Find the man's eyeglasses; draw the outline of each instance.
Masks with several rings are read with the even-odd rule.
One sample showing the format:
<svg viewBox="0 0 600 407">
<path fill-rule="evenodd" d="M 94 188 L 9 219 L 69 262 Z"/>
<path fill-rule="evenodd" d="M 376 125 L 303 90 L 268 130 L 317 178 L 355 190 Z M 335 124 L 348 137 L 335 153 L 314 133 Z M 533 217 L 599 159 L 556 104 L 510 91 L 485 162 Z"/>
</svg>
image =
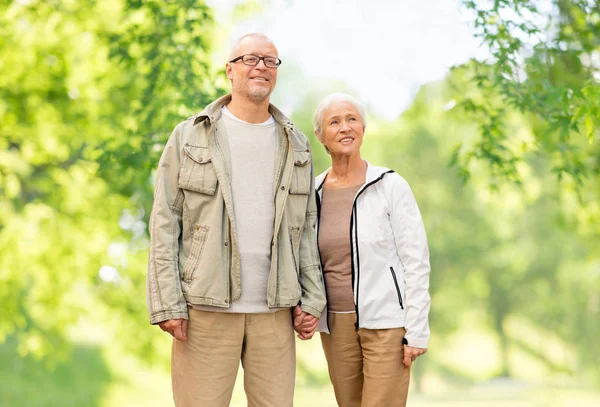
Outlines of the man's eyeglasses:
<svg viewBox="0 0 600 407">
<path fill-rule="evenodd" d="M 250 54 L 246 54 L 233 59 L 228 62 L 234 63 L 240 60 L 246 65 L 253 66 L 257 66 L 261 60 L 263 61 L 265 66 L 269 68 L 278 68 L 282 61 L 278 58 L 272 57 L 261 57 L 254 55 Z"/>
</svg>

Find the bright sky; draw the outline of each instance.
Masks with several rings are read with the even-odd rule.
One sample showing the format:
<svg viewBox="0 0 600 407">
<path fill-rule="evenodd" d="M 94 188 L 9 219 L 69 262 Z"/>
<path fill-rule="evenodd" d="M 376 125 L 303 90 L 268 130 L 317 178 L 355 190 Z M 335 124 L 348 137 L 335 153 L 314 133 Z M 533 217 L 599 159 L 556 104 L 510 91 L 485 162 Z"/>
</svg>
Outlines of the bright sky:
<svg viewBox="0 0 600 407">
<path fill-rule="evenodd" d="M 249 32 L 262 32 L 274 41 L 284 62 L 280 68 L 278 83 L 273 99 L 288 114 L 293 105 L 287 97 L 286 75 L 301 75 L 307 85 L 298 89 L 298 81 L 294 82 L 296 101 L 319 80 L 342 80 L 368 107 L 370 112 L 388 118 L 394 118 L 406 108 L 422 84 L 443 78 L 450 66 L 467 61 L 471 57 L 480 57 L 486 54 L 472 34 L 465 14 L 461 14 L 460 0 L 273 0 L 255 3 L 263 6 L 263 11 L 247 20 L 234 23 L 224 48 L 229 48 L 236 39 Z M 236 0 L 208 0 L 209 5 L 217 10 L 217 21 L 228 27 L 232 24 L 231 9 Z M 224 60 L 229 49 L 222 54 Z M 286 94 L 280 94 L 283 86 Z"/>
</svg>

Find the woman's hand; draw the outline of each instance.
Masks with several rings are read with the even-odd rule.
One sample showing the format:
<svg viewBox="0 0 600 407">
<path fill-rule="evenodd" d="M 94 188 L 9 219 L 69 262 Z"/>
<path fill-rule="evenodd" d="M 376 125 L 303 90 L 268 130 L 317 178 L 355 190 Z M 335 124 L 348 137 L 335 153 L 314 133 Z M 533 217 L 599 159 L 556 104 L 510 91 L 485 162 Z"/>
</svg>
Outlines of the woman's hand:
<svg viewBox="0 0 600 407">
<path fill-rule="evenodd" d="M 404 345 L 404 356 L 403 363 L 407 368 L 410 367 L 417 357 L 425 353 L 428 350 L 425 348 L 419 348 L 413 347 L 406 345 Z"/>
<path fill-rule="evenodd" d="M 297 336 L 302 340 L 306 340 L 311 339 L 315 332 L 318 325 L 318 319 L 314 316 L 303 311 L 300 306 L 296 306 L 293 310 L 293 322 L 294 328 L 298 334 Z"/>
</svg>

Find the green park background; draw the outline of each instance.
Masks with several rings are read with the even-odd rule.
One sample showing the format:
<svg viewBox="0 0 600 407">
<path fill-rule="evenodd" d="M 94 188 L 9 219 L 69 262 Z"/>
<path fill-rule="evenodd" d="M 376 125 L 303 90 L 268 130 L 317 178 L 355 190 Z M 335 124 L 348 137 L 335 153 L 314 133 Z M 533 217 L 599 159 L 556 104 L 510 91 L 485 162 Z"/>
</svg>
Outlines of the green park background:
<svg viewBox="0 0 600 407">
<path fill-rule="evenodd" d="M 592 0 L 522 0 L 458 1 L 488 58 L 451 67 L 443 80 L 423 84 L 408 107 L 395 120 L 369 115 L 362 155 L 371 162 L 393 168 L 410 182 L 424 218 L 431 252 L 431 348 L 413 367 L 409 405 L 416 406 L 598 406 L 600 397 L 600 5 Z M 158 329 L 149 325 L 145 302 L 145 278 L 148 243 L 147 222 L 152 203 L 154 169 L 171 128 L 228 90 L 223 63 L 214 56 L 232 28 L 217 24 L 213 10 L 202 1 L 114 0 L 0 0 L 0 407 L 64 406 L 69 407 L 172 406 L 169 371 L 170 339 Z M 278 77 L 285 92 L 274 91 L 273 102 L 296 107 L 287 113 L 312 141 L 316 173 L 328 167 L 329 158 L 312 133 L 312 112 L 321 98 L 332 91 L 353 92 L 353 84 L 331 81 L 304 81 L 297 69 L 283 64 Z M 296 406 L 336 406 L 318 337 L 298 344 Z M 230 20 L 233 25 L 269 7 L 269 2 L 237 2 Z M 242 383 L 238 379 L 232 406 L 245 406 Z M 550 15 L 537 9 L 539 2 L 552 6 Z"/>
</svg>

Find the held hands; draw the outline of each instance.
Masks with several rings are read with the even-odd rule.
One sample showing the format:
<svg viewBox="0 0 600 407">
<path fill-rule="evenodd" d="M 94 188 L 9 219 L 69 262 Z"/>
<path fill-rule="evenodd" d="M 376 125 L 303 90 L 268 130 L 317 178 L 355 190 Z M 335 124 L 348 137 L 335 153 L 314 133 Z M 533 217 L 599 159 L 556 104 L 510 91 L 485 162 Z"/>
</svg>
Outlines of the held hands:
<svg viewBox="0 0 600 407">
<path fill-rule="evenodd" d="M 187 329 L 188 321 L 185 319 L 173 319 L 171 320 L 163 321 L 158 324 L 161 329 L 165 332 L 167 332 L 172 335 L 175 339 L 183 341 L 187 340 Z"/>
<path fill-rule="evenodd" d="M 298 333 L 298 338 L 302 340 L 307 340 L 312 338 L 316 330 L 318 323 L 318 319 L 314 316 L 303 311 L 299 305 L 293 308 L 293 322 L 295 331 Z"/>
<path fill-rule="evenodd" d="M 428 350 L 425 348 L 420 348 L 412 347 L 407 345 L 403 345 L 404 347 L 404 356 L 403 363 L 407 368 L 410 367 L 417 357 L 425 353 Z"/>
<path fill-rule="evenodd" d="M 318 324 L 318 319 L 314 316 L 303 311 L 300 306 L 296 306 L 293 311 L 293 318 L 294 328 L 298 334 L 298 338 L 305 340 L 311 339 L 315 332 Z M 170 334 L 177 340 L 185 341 L 187 338 L 187 329 L 188 321 L 185 319 L 173 319 L 171 320 L 163 321 L 158 324 L 161 330 Z"/>
</svg>

